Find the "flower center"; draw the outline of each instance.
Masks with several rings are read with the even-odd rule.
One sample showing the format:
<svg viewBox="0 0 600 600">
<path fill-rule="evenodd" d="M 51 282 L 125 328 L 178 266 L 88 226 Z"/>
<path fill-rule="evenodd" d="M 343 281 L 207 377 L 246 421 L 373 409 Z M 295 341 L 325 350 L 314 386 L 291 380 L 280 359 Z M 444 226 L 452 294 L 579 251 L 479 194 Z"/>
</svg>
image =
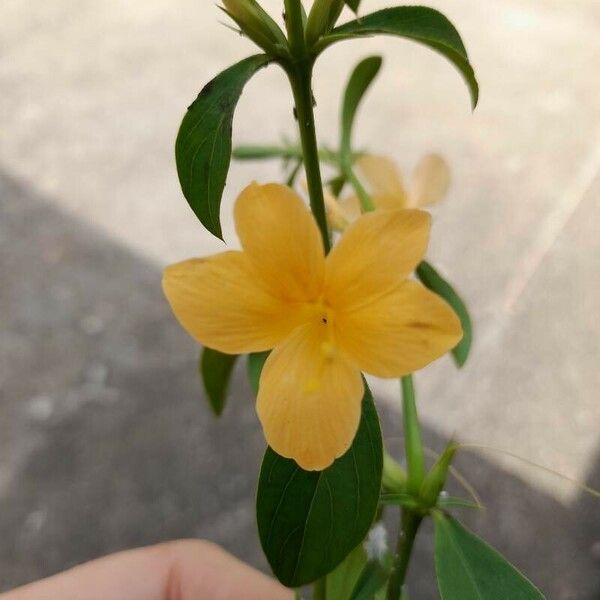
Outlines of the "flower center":
<svg viewBox="0 0 600 600">
<path fill-rule="evenodd" d="M 337 350 L 334 339 L 334 332 L 333 323 L 334 317 L 332 309 L 323 302 L 319 301 L 307 305 L 307 318 L 308 322 L 313 324 L 316 339 L 315 350 L 319 354 L 315 358 L 315 368 L 311 377 L 306 381 L 305 388 L 306 393 L 315 393 L 320 389 L 325 370 L 331 362 L 333 362 L 337 354 Z"/>
</svg>

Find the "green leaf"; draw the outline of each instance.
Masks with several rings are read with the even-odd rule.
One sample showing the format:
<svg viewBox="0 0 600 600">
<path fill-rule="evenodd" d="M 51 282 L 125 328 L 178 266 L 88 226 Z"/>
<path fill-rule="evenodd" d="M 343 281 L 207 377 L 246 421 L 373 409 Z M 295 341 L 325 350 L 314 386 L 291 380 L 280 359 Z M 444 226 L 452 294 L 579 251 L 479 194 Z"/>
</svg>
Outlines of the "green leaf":
<svg viewBox="0 0 600 600">
<path fill-rule="evenodd" d="M 375 559 L 367 563 L 364 568 L 349 600 L 372 600 L 377 594 L 386 584 L 391 571 Z"/>
<path fill-rule="evenodd" d="M 284 585 L 296 587 L 312 582 L 333 570 L 366 536 L 376 514 L 381 484 L 382 464 L 382 442 L 378 419 L 372 396 L 365 383 L 361 422 L 354 441 L 348 452 L 323 471 L 304 471 L 292 460 L 281 457 L 269 448 L 265 454 L 259 480 L 257 499 L 257 514 L 259 534 L 264 552 L 275 574 Z"/>
<path fill-rule="evenodd" d="M 177 167 L 181 188 L 190 206 L 203 225 L 217 237 L 222 238 L 220 219 L 220 204 L 231 159 L 233 114 L 244 86 L 251 77 L 271 60 L 267 55 L 256 55 L 245 59 L 222 72 L 204 87 L 185 115 L 178 133 L 175 150 Z"/>
<path fill-rule="evenodd" d="M 482 505 L 477 503 L 460 497 L 446 496 L 443 495 L 438 498 L 437 507 L 441 509 L 456 508 L 476 509 L 480 510 L 484 508 Z"/>
<path fill-rule="evenodd" d="M 367 555 L 361 542 L 331 573 L 327 574 L 326 583 L 326 597 L 335 600 L 349 600 L 367 562 Z"/>
<path fill-rule="evenodd" d="M 420 508 L 420 504 L 416 498 L 413 495 L 405 493 L 387 493 L 380 496 L 380 504 L 384 506 L 389 505 L 397 505 L 406 507 L 412 509 L 416 509 Z"/>
<path fill-rule="evenodd" d="M 278 146 L 242 145 L 234 148 L 232 152 L 232 157 L 237 160 L 259 160 L 279 158 L 284 159 L 302 159 L 302 151 L 299 147 L 285 146 Z"/>
<path fill-rule="evenodd" d="M 199 370 L 206 393 L 212 410 L 216 416 L 221 416 L 224 407 L 227 391 L 231 376 L 232 371 L 238 355 L 233 355 L 225 354 L 209 348 L 204 348 L 201 353 L 199 364 Z"/>
<path fill-rule="evenodd" d="M 269 350 L 264 352 L 252 353 L 248 355 L 247 369 L 248 377 L 251 387 L 255 394 L 258 394 L 260 376 L 265 362 L 270 352 Z"/>
<path fill-rule="evenodd" d="M 343 160 L 352 162 L 351 137 L 353 125 L 357 109 L 364 95 L 378 73 L 382 63 L 382 58 L 379 56 L 372 56 L 362 60 L 355 68 L 351 75 L 345 90 L 342 109 L 341 135 L 340 152 Z"/>
<path fill-rule="evenodd" d="M 462 526 L 458 521 L 440 512 L 435 512 L 435 562 L 439 588 L 442 600 L 543 600 L 544 596 L 536 587 L 489 545 Z"/>
<path fill-rule="evenodd" d="M 418 6 L 400 6 L 381 10 L 344 24 L 334 29 L 329 36 L 324 37 L 319 47 L 319 52 L 330 44 L 340 41 L 360 37 L 382 34 L 403 37 L 423 44 L 440 53 L 452 62 L 464 78 L 469 88 L 473 109 L 477 104 L 479 91 L 477 82 L 464 45 L 459 34 L 453 25 L 442 13 L 430 8 Z"/>
<path fill-rule="evenodd" d="M 472 343 L 472 322 L 466 305 L 454 289 L 436 270 L 432 265 L 423 260 L 418 267 L 416 273 L 418 277 L 427 288 L 441 296 L 453 309 L 460 319 L 463 331 L 463 337 L 459 343 L 451 350 L 456 364 L 460 368 L 465 364 L 469 354 Z"/>
<path fill-rule="evenodd" d="M 344 0 L 313 0 L 312 6 L 305 27 L 305 34 L 306 46 L 310 48 L 325 34 L 329 32 L 334 26 L 343 10 L 344 4 Z"/>
</svg>

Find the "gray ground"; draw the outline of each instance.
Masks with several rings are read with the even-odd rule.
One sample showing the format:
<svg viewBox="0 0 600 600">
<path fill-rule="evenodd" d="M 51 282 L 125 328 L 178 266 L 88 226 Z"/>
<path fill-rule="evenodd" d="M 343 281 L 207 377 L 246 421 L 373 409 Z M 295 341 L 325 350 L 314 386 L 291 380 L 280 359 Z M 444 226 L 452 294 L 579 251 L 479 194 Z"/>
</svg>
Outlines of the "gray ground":
<svg viewBox="0 0 600 600">
<path fill-rule="evenodd" d="M 248 50 L 246 44 L 215 25 L 216 12 L 210 2 L 153 0 L 144 3 L 4 0 L 0 25 L 0 315 L 0 589 L 5 589 L 116 549 L 183 536 L 206 536 L 260 567 L 265 566 L 257 544 L 253 513 L 254 483 L 263 445 L 242 371 L 237 374 L 231 401 L 222 420 L 215 422 L 206 411 L 195 373 L 196 348 L 172 319 L 159 290 L 161 264 L 221 247 L 200 230 L 177 190 L 171 144 L 182 110 L 207 78 Z M 317 89 L 319 128 L 326 140 L 334 139 L 339 91 L 354 58 L 377 51 L 385 52 L 387 69 L 360 120 L 360 142 L 395 155 L 406 168 L 428 149 L 442 150 L 454 167 L 454 191 L 437 211 L 432 257 L 464 291 L 476 317 L 477 341 L 470 365 L 458 375 L 449 361 L 440 361 L 417 378 L 429 445 L 440 449 L 448 435 L 509 450 L 600 488 L 598 387 L 600 278 L 600 82 L 595 75 L 600 48 L 600 8 L 596 0 L 486 2 L 434 1 L 460 26 L 484 88 L 480 109 L 471 116 L 461 82 L 439 58 L 411 45 L 385 41 L 346 46 L 321 64 Z M 461 457 L 461 468 L 479 490 L 489 510 L 466 520 L 528 573 L 553 600 L 600 599 L 600 504 L 574 487 L 489 452 Z M 241 141 L 268 140 L 289 129 L 290 102 L 282 78 L 273 70 L 251 83 L 240 105 L 235 137 Z M 413 573 L 415 598 L 435 598 L 427 550 L 432 536 L 423 535 Z M 395 384 L 375 385 L 389 438 L 398 435 Z M 228 202 L 250 177 L 263 179 L 279 176 L 275 168 L 234 165 L 228 188 Z"/>
</svg>

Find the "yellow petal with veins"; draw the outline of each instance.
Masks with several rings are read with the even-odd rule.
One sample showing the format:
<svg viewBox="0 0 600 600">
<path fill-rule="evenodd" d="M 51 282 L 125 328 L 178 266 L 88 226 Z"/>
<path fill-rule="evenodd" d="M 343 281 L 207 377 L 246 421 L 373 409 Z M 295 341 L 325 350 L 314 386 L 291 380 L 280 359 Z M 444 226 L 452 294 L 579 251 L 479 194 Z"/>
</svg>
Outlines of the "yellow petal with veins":
<svg viewBox="0 0 600 600">
<path fill-rule="evenodd" d="M 428 245 L 431 217 L 424 211 L 406 209 L 404 210 L 378 210 L 363 215 L 349 226 L 326 260 L 325 301 L 331 306 L 337 308 L 347 308 L 361 305 L 388 292 L 404 280 L 414 269 L 424 256 Z"/>
<path fill-rule="evenodd" d="M 431 153 L 424 156 L 416 166 L 412 176 L 410 191 L 410 205 L 413 207 L 421 207 L 439 202 L 447 193 L 449 189 L 451 178 L 450 169 L 447 163 L 440 155 Z"/>
<path fill-rule="evenodd" d="M 335 347 L 328 338 L 329 325 L 318 321 L 301 327 L 271 353 L 266 362 L 261 376 L 257 404 L 257 410 L 268 444 L 280 455 L 294 459 L 304 470 L 322 470 L 347 451 L 351 445 L 359 425 L 364 387 L 360 373 Z"/>
<path fill-rule="evenodd" d="M 288 301 L 308 301 L 316 299 L 322 290 L 324 270 L 324 251 L 321 236 L 312 215 L 300 197 L 292 190 L 286 186 L 275 184 L 260 185 L 253 183 L 242 192 L 235 205 L 234 214 L 236 227 L 244 252 L 255 267 L 257 273 L 276 296 Z"/>
<path fill-rule="evenodd" d="M 233 354 L 260 351 L 271 349 L 291 333 L 304 319 L 304 309 L 300 304 L 285 301 L 272 295 L 268 289 L 260 283 L 253 266 L 242 252 L 230 251 L 205 259 L 193 259 L 169 266 L 164 272 L 162 285 L 165 294 L 177 319 L 185 330 L 200 343 L 223 352 Z"/>
<path fill-rule="evenodd" d="M 381 377 L 400 377 L 422 368 L 452 349 L 462 339 L 462 330 L 459 318 L 446 302 L 417 282 L 407 281 L 390 292 L 354 310 L 336 312 L 335 325 L 335 336 L 337 344 L 355 363 L 362 371 Z"/>
</svg>

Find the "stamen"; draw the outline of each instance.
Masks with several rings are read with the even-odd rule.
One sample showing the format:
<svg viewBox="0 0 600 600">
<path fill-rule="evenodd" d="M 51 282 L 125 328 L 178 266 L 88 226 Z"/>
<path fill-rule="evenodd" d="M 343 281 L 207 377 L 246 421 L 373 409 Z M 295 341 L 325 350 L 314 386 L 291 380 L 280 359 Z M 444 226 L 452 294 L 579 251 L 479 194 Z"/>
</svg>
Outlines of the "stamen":
<svg viewBox="0 0 600 600">
<path fill-rule="evenodd" d="M 320 386 L 320 382 L 318 378 L 314 377 L 310 379 L 306 382 L 305 389 L 305 393 L 312 393 L 316 392 L 319 388 Z"/>
<path fill-rule="evenodd" d="M 322 342 L 320 348 L 322 353 L 325 358 L 329 360 L 334 358 L 335 354 L 335 346 L 330 342 Z"/>
</svg>

